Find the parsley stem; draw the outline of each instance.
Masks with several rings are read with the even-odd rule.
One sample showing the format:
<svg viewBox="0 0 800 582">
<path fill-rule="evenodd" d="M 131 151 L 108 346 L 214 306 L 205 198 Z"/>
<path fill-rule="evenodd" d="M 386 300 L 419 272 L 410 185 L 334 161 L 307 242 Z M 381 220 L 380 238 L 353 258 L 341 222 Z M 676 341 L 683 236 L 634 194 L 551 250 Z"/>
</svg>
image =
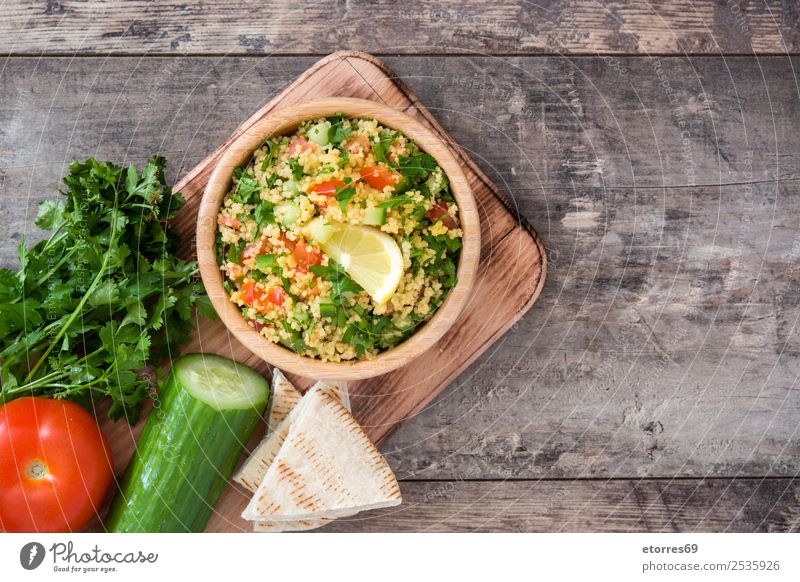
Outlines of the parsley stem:
<svg viewBox="0 0 800 582">
<path fill-rule="evenodd" d="M 12 394 L 39 388 L 64 387 L 62 385 L 54 383 L 57 379 L 68 377 L 69 373 L 64 370 L 56 370 L 35 380 L 17 386 L 11 389 L 4 390 L 7 394 Z M 91 358 L 100 354 L 104 351 L 101 347 L 88 354 L 72 363 L 73 366 L 79 367 L 85 365 Z M 90 386 L 107 378 L 113 366 L 113 364 L 102 376 L 86 384 L 81 384 L 77 386 Z"/>
<path fill-rule="evenodd" d="M 47 250 L 49 248 L 53 245 L 58 243 L 68 237 L 68 232 L 60 235 L 59 234 L 66 224 L 66 222 L 62 222 L 53 232 L 48 239 L 44 245 L 43 250 Z M 55 235 L 59 235 L 57 239 Z"/>
<path fill-rule="evenodd" d="M 53 268 L 36 283 L 37 287 L 42 285 L 49 280 L 50 277 L 53 276 L 74 253 L 78 248 L 78 246 L 74 247 L 67 253 L 64 256 Z"/>
<path fill-rule="evenodd" d="M 54 348 L 61 340 L 71 325 L 82 311 L 85 304 L 100 282 L 108 266 L 110 256 L 110 252 L 106 252 L 103 258 L 103 262 L 99 271 L 84 295 L 67 321 L 62 327 L 25 378 L 24 383 L 28 383 L 42 364 L 46 361 L 47 357 Z M 115 186 L 114 206 L 112 212 L 112 230 L 108 245 L 109 249 L 112 248 L 116 241 L 117 232 L 118 198 L 118 190 Z"/>
</svg>

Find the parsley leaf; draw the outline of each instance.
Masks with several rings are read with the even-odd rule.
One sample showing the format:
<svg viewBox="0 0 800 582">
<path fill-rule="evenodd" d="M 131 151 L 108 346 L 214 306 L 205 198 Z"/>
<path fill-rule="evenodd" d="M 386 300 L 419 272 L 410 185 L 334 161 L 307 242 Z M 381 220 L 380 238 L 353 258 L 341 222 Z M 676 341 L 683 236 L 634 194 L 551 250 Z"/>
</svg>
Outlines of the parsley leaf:
<svg viewBox="0 0 800 582">
<path fill-rule="evenodd" d="M 341 265 L 332 260 L 329 260 L 329 265 L 312 265 L 308 268 L 317 276 L 326 279 L 332 283 L 332 300 L 336 301 L 345 293 L 359 293 L 364 289 L 349 277 Z"/>
<path fill-rule="evenodd" d="M 262 226 L 266 224 L 271 224 L 275 222 L 274 210 L 275 206 L 272 202 L 267 201 L 263 201 L 255 208 L 255 219 L 258 225 Z"/>
<path fill-rule="evenodd" d="M 418 151 L 406 157 L 401 157 L 398 161 L 398 171 L 405 176 L 412 178 L 424 178 L 436 168 L 436 163 L 433 157 L 426 153 Z"/>
<path fill-rule="evenodd" d="M 350 181 L 349 178 L 345 178 L 345 187 L 336 187 L 336 192 L 335 196 L 337 200 L 340 204 L 341 211 L 344 213 L 346 209 L 349 202 L 356 193 L 355 187 L 349 184 Z"/>
<path fill-rule="evenodd" d="M 238 167 L 234 174 L 234 178 L 237 186 L 236 190 L 231 197 L 235 202 L 246 204 L 255 203 L 259 200 L 260 187 L 255 179 L 248 176 L 244 170 Z"/>
<path fill-rule="evenodd" d="M 341 113 L 337 113 L 336 115 L 326 118 L 331 124 L 331 128 L 329 129 L 330 143 L 336 145 L 340 143 L 348 137 L 352 131 L 352 129 L 349 125 L 345 127 L 346 118 Z"/>
<path fill-rule="evenodd" d="M 388 163 L 386 156 L 386 152 L 398 136 L 400 132 L 389 132 L 389 133 L 380 134 L 378 143 L 371 144 L 373 154 L 376 160 L 380 162 Z"/>
<path fill-rule="evenodd" d="M 20 271 L 0 270 L 0 402 L 31 395 L 70 399 L 88 405 L 93 397 L 110 396 L 109 417 L 136 422 L 142 404 L 153 386 L 138 372 L 177 352 L 178 347 L 187 341 L 194 324 L 194 307 L 202 305 L 204 315 L 213 313 L 198 279 L 197 263 L 178 259 L 172 254 L 179 240 L 166 224 L 184 204 L 183 197 L 171 189 L 164 179 L 165 158 L 153 157 L 140 172 L 133 166 L 126 168 L 90 159 L 72 163 L 64 180 L 63 200 L 43 202 L 36 217 L 38 226 L 52 231 L 50 237 L 27 249 L 23 241 L 19 249 Z"/>
<path fill-rule="evenodd" d="M 302 164 L 295 158 L 291 158 L 289 161 L 289 165 L 292 172 L 293 179 L 296 183 L 301 180 L 305 174 Z"/>
<path fill-rule="evenodd" d="M 270 140 L 265 141 L 265 147 L 267 148 L 267 152 L 261 165 L 261 171 L 266 173 L 266 171 L 272 163 L 278 144 Z"/>
<path fill-rule="evenodd" d="M 396 196 L 381 203 L 381 207 L 388 209 L 401 205 L 414 204 L 415 202 L 412 198 L 405 196 Z"/>
</svg>

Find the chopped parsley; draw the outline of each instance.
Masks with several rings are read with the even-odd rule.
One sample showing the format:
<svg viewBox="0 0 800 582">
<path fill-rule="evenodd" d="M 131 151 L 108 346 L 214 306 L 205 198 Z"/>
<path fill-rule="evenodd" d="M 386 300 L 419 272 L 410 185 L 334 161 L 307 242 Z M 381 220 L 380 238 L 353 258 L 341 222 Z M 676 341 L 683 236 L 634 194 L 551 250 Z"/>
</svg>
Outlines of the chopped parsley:
<svg viewBox="0 0 800 582">
<path fill-rule="evenodd" d="M 433 157 L 424 152 L 417 151 L 408 156 L 399 158 L 397 166 L 397 170 L 406 177 L 413 178 L 418 178 L 425 179 L 436 167 L 436 163 Z"/>
<path fill-rule="evenodd" d="M 245 204 L 255 203 L 259 198 L 260 188 L 255 179 L 247 175 L 243 169 L 238 168 L 234 173 L 234 179 L 237 186 L 236 190 L 231 197 L 234 202 Z"/>
<path fill-rule="evenodd" d="M 293 181 L 297 182 L 301 180 L 304 176 L 304 170 L 302 164 L 295 158 L 291 158 L 289 161 L 289 165 L 292 172 Z"/>
<path fill-rule="evenodd" d="M 278 147 L 278 144 L 268 139 L 265 143 L 265 147 L 267 148 L 267 152 L 263 161 L 261 165 L 261 171 L 266 173 L 266 171 L 272 163 L 273 159 Z"/>
<path fill-rule="evenodd" d="M 338 113 L 326 119 L 331 123 L 331 128 L 329 129 L 330 143 L 334 145 L 340 144 L 343 141 L 349 136 L 352 131 L 349 121 L 340 113 Z"/>
<path fill-rule="evenodd" d="M 344 213 L 349 202 L 356 193 L 354 186 L 350 185 L 350 178 L 345 178 L 344 183 L 345 183 L 345 187 L 336 187 L 336 192 L 335 196 L 340 205 L 341 211 Z"/>
<path fill-rule="evenodd" d="M 399 132 L 391 132 L 387 133 L 384 133 L 379 136 L 379 141 L 371 144 L 373 154 L 376 160 L 380 162 L 387 163 L 386 152 L 394 141 L 395 141 L 400 134 Z"/>
</svg>

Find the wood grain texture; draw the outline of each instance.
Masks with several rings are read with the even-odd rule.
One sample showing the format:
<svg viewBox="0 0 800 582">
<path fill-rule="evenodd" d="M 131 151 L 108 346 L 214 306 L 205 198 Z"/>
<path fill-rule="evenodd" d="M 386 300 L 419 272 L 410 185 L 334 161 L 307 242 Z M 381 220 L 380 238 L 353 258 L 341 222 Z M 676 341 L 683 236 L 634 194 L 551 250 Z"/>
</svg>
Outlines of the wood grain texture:
<svg viewBox="0 0 800 582">
<path fill-rule="evenodd" d="M 265 104 L 263 116 L 253 115 L 244 130 L 237 130 L 241 135 L 222 151 L 205 186 L 196 220 L 195 240 L 198 265 L 205 289 L 220 319 L 237 339 L 253 353 L 287 373 L 317 379 L 349 382 L 386 374 L 409 364 L 432 347 L 455 323 L 471 298 L 481 251 L 480 224 L 475 198 L 455 152 L 442 137 L 434 133 L 418 120 L 394 107 L 387 107 L 382 101 L 397 100 L 397 89 L 389 84 L 373 96 L 380 101 L 329 95 L 327 84 L 315 80 L 326 75 L 327 66 L 341 68 L 339 61 L 346 61 L 352 83 L 359 83 L 363 78 L 352 63 L 363 69 L 373 68 L 376 78 L 383 74 L 383 66 L 368 58 L 340 53 L 315 65 L 316 72 L 304 80 L 314 88 L 305 93 L 303 102 L 285 107 L 272 103 Z M 369 360 L 345 362 L 328 362 L 301 356 L 265 338 L 249 324 L 223 287 L 223 279 L 215 250 L 220 207 L 231 187 L 233 172 L 247 163 L 268 138 L 293 134 L 301 122 L 338 114 L 351 118 L 370 118 L 389 128 L 398 130 L 434 158 L 445 174 L 458 207 L 459 226 L 463 232 L 462 245 L 458 255 L 457 282 L 434 315 L 407 340 Z M 497 214 L 508 213 L 503 205 L 488 204 Z M 346 69 L 336 80 L 334 88 L 349 74 Z M 541 287 L 544 279 L 541 272 L 536 276 L 537 287 Z M 303 85 L 296 85 L 291 91 L 304 91 Z M 407 100 L 400 108 L 407 109 L 411 102 Z"/>
<path fill-rule="evenodd" d="M 3 3 L 3 17 L 0 21 L 0 54 L 107 54 L 112 53 L 173 55 L 188 54 L 327 54 L 340 49 L 362 50 L 379 54 L 462 53 L 477 54 L 783 54 L 797 51 L 800 40 L 800 13 L 790 0 L 697 2 L 689 0 L 657 0 L 649 2 L 622 2 L 575 0 L 544 0 L 534 3 L 521 0 L 491 2 L 449 0 L 433 3 L 420 0 L 398 3 L 388 0 L 373 2 L 250 0 L 232 3 L 222 0 L 189 3 L 171 0 L 154 3 L 143 0 L 112 2 L 105 0 L 11 0 Z"/>
<path fill-rule="evenodd" d="M 548 245 L 548 284 L 536 307 L 443 393 L 384 442 L 383 450 L 400 477 L 444 480 L 485 479 L 796 476 L 800 470 L 799 400 L 800 236 L 800 107 L 792 60 L 785 58 L 586 58 L 398 57 L 385 59 L 477 163 L 511 197 L 516 210 L 541 232 Z M 52 197 L 69 160 L 93 155 L 123 163 L 140 162 L 155 150 L 168 155 L 172 180 L 202 160 L 250 114 L 317 59 L 304 57 L 281 58 L 9 59 L 0 73 L 0 215 L 6 236 L 0 242 L 0 264 L 15 266 L 15 247 L 23 233 L 35 238 L 35 202 Z M 429 519 L 443 528 L 460 523 L 455 512 L 431 505 Z M 713 525 L 700 503 L 685 517 L 700 530 Z M 732 529 L 748 530 L 757 524 L 731 510 Z M 578 499 L 592 495 L 596 484 L 569 483 Z M 493 494 L 475 496 L 487 504 L 496 493 L 492 482 L 469 485 Z M 744 506 L 750 497 L 746 491 L 728 507 Z M 587 515 L 586 529 L 603 524 Z M 764 500 L 777 498 L 776 490 L 765 489 Z"/>
<path fill-rule="evenodd" d="M 635 532 L 800 532 L 800 481 L 793 479 L 691 480 L 539 481 L 454 481 L 402 482 L 401 489 L 404 499 L 403 505 L 387 510 L 379 510 L 340 520 L 318 531 L 326 532 Z"/>
</svg>

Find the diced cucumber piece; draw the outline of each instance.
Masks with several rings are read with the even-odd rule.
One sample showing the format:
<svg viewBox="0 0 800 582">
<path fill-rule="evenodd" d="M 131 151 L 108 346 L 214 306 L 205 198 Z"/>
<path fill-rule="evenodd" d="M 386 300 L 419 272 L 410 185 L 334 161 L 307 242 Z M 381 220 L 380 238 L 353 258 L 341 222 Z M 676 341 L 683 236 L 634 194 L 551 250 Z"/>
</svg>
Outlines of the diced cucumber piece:
<svg viewBox="0 0 800 582">
<path fill-rule="evenodd" d="M 283 182 L 282 188 L 285 193 L 296 194 L 300 192 L 299 188 L 297 184 L 293 179 L 290 179 Z"/>
<path fill-rule="evenodd" d="M 308 311 L 299 308 L 294 310 L 294 318 L 298 323 L 303 324 L 310 322 L 310 315 Z"/>
<path fill-rule="evenodd" d="M 381 206 L 379 207 L 365 208 L 364 224 L 369 225 L 376 226 L 380 226 L 385 224 L 386 216 L 386 208 Z"/>
<path fill-rule="evenodd" d="M 320 310 L 320 317 L 334 317 L 336 314 L 336 306 L 329 302 L 320 302 L 319 306 Z"/>
<path fill-rule="evenodd" d="M 287 200 L 280 203 L 276 206 L 274 211 L 277 222 L 284 226 L 290 226 L 296 223 L 300 219 L 301 211 L 299 204 L 292 200 Z"/>
<path fill-rule="evenodd" d="M 320 244 L 324 244 L 330 239 L 334 232 L 334 228 L 324 217 L 320 216 L 311 221 L 309 224 L 309 228 L 312 240 Z"/>
<path fill-rule="evenodd" d="M 276 258 L 274 254 L 266 254 L 264 255 L 258 255 L 256 258 L 256 268 L 261 271 L 266 272 L 271 272 L 272 268 L 276 265 Z"/>
<path fill-rule="evenodd" d="M 326 145 L 330 142 L 329 133 L 331 127 L 331 123 L 327 121 L 318 123 L 311 127 L 308 132 L 308 139 L 312 142 L 320 146 Z"/>
</svg>

